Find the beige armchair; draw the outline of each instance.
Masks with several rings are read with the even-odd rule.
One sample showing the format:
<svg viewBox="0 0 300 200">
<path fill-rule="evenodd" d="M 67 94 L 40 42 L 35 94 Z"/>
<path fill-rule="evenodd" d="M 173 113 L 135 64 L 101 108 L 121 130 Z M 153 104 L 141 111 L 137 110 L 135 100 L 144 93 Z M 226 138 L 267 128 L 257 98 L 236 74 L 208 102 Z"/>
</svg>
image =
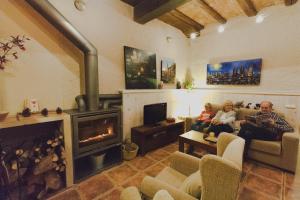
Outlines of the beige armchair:
<svg viewBox="0 0 300 200">
<path fill-rule="evenodd" d="M 170 167 L 167 167 L 160 172 L 155 178 L 147 176 L 143 179 L 140 189 L 145 199 L 153 199 L 156 192 L 162 189 L 167 190 L 175 200 L 195 200 L 199 199 L 204 200 L 232 200 L 236 199 L 242 171 L 242 159 L 244 147 L 244 140 L 237 136 L 226 133 L 221 133 L 218 140 L 217 149 L 217 155 L 207 155 L 200 159 L 184 153 L 178 152 L 173 153 L 170 158 Z"/>
</svg>

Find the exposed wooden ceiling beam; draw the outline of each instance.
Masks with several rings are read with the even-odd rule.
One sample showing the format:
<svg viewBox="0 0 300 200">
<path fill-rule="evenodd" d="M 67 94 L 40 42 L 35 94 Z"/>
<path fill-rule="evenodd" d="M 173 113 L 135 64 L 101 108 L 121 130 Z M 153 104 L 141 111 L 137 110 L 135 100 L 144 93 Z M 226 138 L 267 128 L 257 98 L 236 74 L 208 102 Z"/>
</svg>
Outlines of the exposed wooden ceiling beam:
<svg viewBox="0 0 300 200">
<path fill-rule="evenodd" d="M 205 27 L 191 18 L 187 16 L 181 12 L 179 10 L 175 9 L 159 17 L 160 20 L 180 30 L 188 37 L 190 37 L 191 33 L 195 33 L 199 35 L 200 35 L 200 30 L 201 30 Z"/>
<path fill-rule="evenodd" d="M 180 10 L 174 9 L 176 10 L 173 10 L 169 13 L 172 15 L 179 20 L 180 20 L 184 23 L 188 24 L 193 27 L 199 32 L 200 30 L 204 29 L 204 26 L 191 18 L 179 11 Z"/>
<path fill-rule="evenodd" d="M 135 6 L 143 0 L 120 0 L 134 7 Z"/>
<path fill-rule="evenodd" d="M 296 1 L 298 0 L 285 0 L 285 5 L 288 6 L 292 5 L 298 2 Z"/>
<path fill-rule="evenodd" d="M 238 3 L 245 14 L 249 17 L 257 15 L 257 11 L 252 1 L 250 0 L 237 0 Z"/>
<path fill-rule="evenodd" d="M 194 28 L 194 27 L 189 24 L 186 23 L 180 20 L 176 17 L 174 17 L 174 15 L 169 12 L 159 17 L 160 20 L 180 30 L 188 37 L 190 37 L 190 34 L 194 32 L 199 32 L 199 30 Z"/>
<path fill-rule="evenodd" d="M 168 12 L 185 3 L 191 0 L 143 0 L 143 1 L 137 4 L 134 8 L 134 20 L 139 23 L 143 24 L 148 22 Z"/>
<path fill-rule="evenodd" d="M 224 17 L 219 14 L 219 13 L 203 0 L 197 0 L 197 1 L 207 13 L 220 23 L 223 24 L 225 24 L 227 21 Z"/>
</svg>

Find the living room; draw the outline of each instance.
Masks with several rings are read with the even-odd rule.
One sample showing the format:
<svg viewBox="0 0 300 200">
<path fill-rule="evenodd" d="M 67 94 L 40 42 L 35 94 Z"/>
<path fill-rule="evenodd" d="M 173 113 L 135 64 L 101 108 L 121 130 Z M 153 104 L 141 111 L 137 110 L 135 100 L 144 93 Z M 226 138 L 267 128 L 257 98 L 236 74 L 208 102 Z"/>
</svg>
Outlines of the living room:
<svg viewBox="0 0 300 200">
<path fill-rule="evenodd" d="M 258 12 L 249 18 L 240 7 L 234 17 L 226 17 L 226 23 L 221 23 L 210 16 L 211 21 L 200 31 L 200 35 L 193 39 L 189 37 L 179 29 L 164 22 L 157 18 L 143 24 L 134 21 L 134 10 L 132 6 L 122 1 L 114 0 L 105 0 L 101 1 L 91 0 L 76 1 L 70 0 L 66 1 L 50 0 L 49 2 L 97 49 L 98 63 L 98 80 L 99 94 L 122 94 L 122 125 L 123 139 L 131 137 L 131 128 L 143 124 L 143 105 L 167 102 L 167 117 L 182 118 L 199 115 L 205 103 L 210 102 L 216 104 L 220 104 L 229 99 L 235 103 L 243 101 L 245 107 L 248 103 L 257 104 L 264 100 L 272 101 L 275 109 L 285 114 L 287 119 L 295 129 L 299 131 L 300 111 L 299 87 L 300 83 L 298 78 L 300 61 L 300 27 L 300 3 L 294 0 L 292 5 L 286 6 L 285 1 L 263 0 L 265 1 L 251 0 Z M 30 39 L 23 42 L 26 50 L 17 52 L 18 59 L 9 56 L 10 62 L 5 62 L 4 69 L 0 69 L 0 111 L 9 111 L 8 117 L 13 117 L 24 110 L 24 101 L 36 99 L 39 106 L 39 111 L 45 108 L 50 112 L 56 110 L 58 106 L 64 110 L 73 109 L 78 107 L 74 97 L 85 93 L 87 84 L 84 73 L 85 56 L 79 47 L 73 44 L 69 38 L 52 25 L 26 1 L 11 0 L 2 2 L 0 6 L 0 15 L 3 28 L 0 32 L 1 36 L 1 42 L 7 42 L 11 36 L 25 36 Z M 171 58 L 176 64 L 176 80 L 180 81 L 182 86 L 186 78 L 189 71 L 193 80 L 192 89 L 176 89 L 176 82 L 168 84 L 164 83 L 161 89 L 129 89 L 126 85 L 126 69 L 124 61 L 124 46 L 130 47 L 155 53 L 156 57 L 156 81 L 160 84 L 161 76 L 161 61 L 165 58 Z M 251 59 L 262 59 L 260 82 L 258 85 L 207 85 L 207 64 L 247 60 Z M 119 199 L 111 194 L 118 196 L 126 184 L 120 184 L 110 178 L 108 169 L 107 175 L 103 172 L 91 178 L 76 184 L 67 190 L 74 198 L 91 199 L 95 198 L 114 199 Z M 279 170 L 267 171 L 268 176 L 279 176 L 278 191 L 265 191 L 253 186 L 246 187 L 244 199 L 299 199 L 299 190 L 295 189 L 299 181 L 297 177 L 299 170 L 298 164 L 295 175 Z M 158 154 L 164 158 L 158 162 L 150 156 L 143 160 L 144 164 L 148 162 L 153 166 L 160 168 L 170 155 L 168 151 L 161 150 Z M 224 8 L 228 10 L 239 7 L 238 2 L 226 1 Z M 86 189 L 99 184 L 104 187 L 93 187 L 100 191 L 93 191 L 89 194 L 85 194 L 81 186 Z M 141 170 L 141 173 L 132 174 L 133 178 L 139 179 L 148 170 Z M 182 12 L 186 9 L 188 1 L 176 8 Z M 178 150 L 178 146 L 171 144 L 167 150 Z M 124 163 L 120 164 L 129 175 L 133 172 L 124 167 Z M 213 1 L 203 1 L 212 6 L 217 4 Z M 288 181 L 291 177 L 295 182 L 288 187 Z M 263 20 L 257 24 L 257 16 L 261 16 Z M 198 5 L 196 1 L 192 1 L 193 6 Z M 224 30 L 218 30 L 221 24 Z M 114 187 L 107 187 L 113 183 Z M 249 165 L 254 168 L 254 164 Z"/>
</svg>

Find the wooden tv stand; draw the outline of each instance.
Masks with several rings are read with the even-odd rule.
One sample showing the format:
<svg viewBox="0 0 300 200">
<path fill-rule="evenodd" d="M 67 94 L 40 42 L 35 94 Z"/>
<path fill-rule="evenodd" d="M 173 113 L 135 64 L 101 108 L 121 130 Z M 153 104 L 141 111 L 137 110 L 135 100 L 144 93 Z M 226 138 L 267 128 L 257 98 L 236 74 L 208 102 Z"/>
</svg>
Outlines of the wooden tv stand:
<svg viewBox="0 0 300 200">
<path fill-rule="evenodd" d="M 177 140 L 178 136 L 184 133 L 184 122 L 181 120 L 177 120 L 174 122 L 169 123 L 165 121 L 161 122 L 157 125 L 148 125 L 135 127 L 131 128 L 131 136 L 132 142 L 136 143 L 139 147 L 139 154 L 144 155 L 149 151 L 160 147 L 175 141 Z"/>
</svg>

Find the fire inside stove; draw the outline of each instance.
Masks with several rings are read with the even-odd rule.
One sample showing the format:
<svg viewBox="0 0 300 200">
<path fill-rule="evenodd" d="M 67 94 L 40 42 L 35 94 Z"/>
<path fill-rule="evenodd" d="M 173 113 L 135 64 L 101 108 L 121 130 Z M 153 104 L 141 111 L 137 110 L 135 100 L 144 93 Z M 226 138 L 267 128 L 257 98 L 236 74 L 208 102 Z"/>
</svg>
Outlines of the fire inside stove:
<svg viewBox="0 0 300 200">
<path fill-rule="evenodd" d="M 85 143 L 96 141 L 103 140 L 105 138 L 113 135 L 113 131 L 112 128 L 108 128 L 106 133 L 98 133 L 96 136 L 87 138 L 88 139 L 80 140 L 79 142 L 80 144 Z"/>
<path fill-rule="evenodd" d="M 84 122 L 79 125 L 79 146 L 84 146 L 96 143 L 105 140 L 114 136 L 115 134 L 113 121 L 108 119 L 105 119 L 105 120 Z"/>
</svg>

